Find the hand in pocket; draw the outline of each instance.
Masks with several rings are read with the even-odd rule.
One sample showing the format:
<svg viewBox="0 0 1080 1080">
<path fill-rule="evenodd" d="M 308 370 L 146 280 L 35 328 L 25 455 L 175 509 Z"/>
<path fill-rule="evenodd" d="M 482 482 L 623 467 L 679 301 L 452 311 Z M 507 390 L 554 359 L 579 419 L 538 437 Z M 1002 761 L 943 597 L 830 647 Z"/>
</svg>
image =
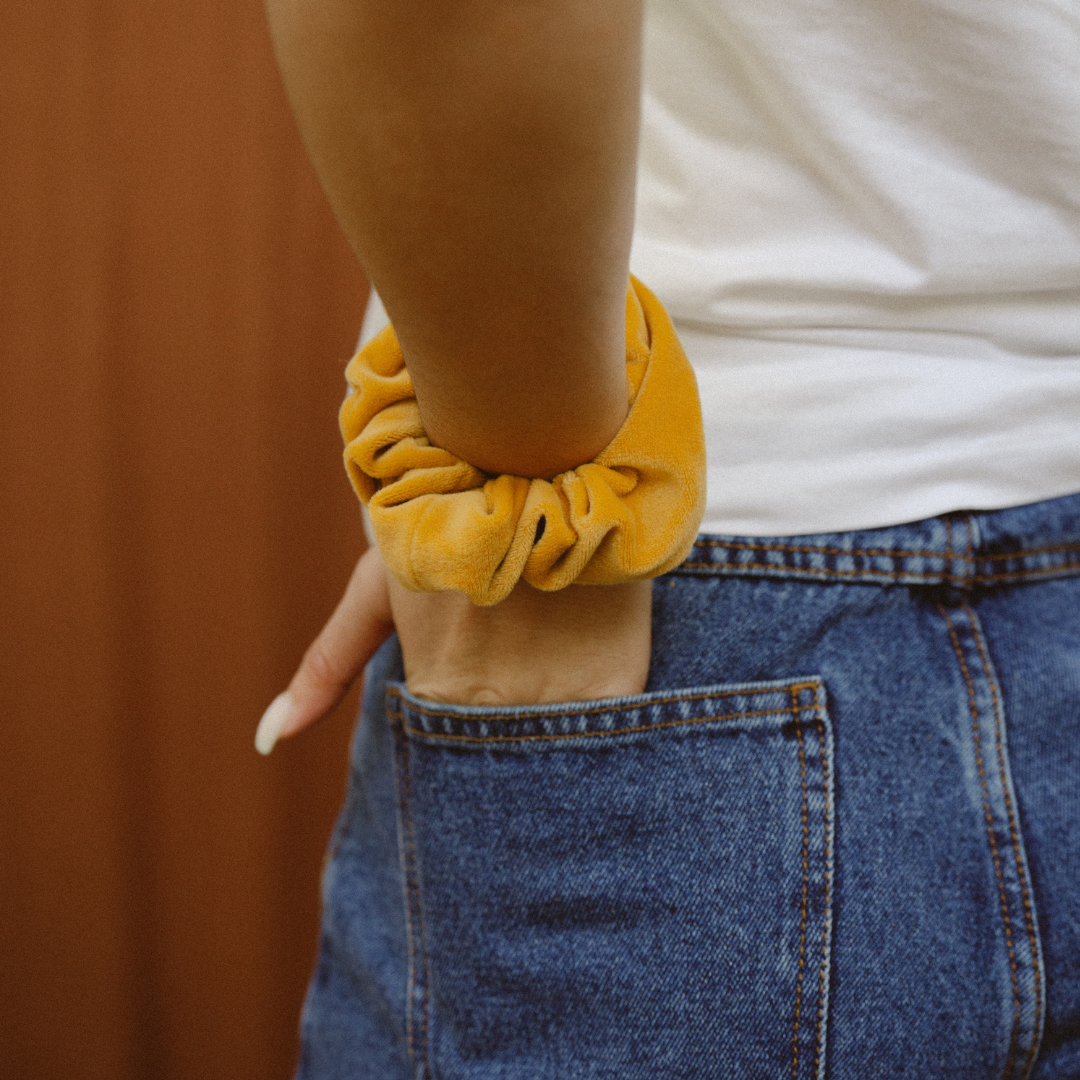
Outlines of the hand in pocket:
<svg viewBox="0 0 1080 1080">
<path fill-rule="evenodd" d="M 338 607 L 306 653 L 287 690 L 272 703 L 260 723 L 255 745 L 267 754 L 279 738 L 294 735 L 326 715 L 336 705 L 379 646 L 396 628 L 401 642 L 408 688 L 417 695 L 437 702 L 473 705 L 508 705 L 590 700 L 641 693 L 647 681 L 651 639 L 651 580 L 612 586 L 571 586 L 557 593 L 543 593 L 521 583 L 501 605 L 479 609 L 460 593 L 413 593 L 401 587 L 390 575 L 374 546 L 361 557 Z"/>
</svg>

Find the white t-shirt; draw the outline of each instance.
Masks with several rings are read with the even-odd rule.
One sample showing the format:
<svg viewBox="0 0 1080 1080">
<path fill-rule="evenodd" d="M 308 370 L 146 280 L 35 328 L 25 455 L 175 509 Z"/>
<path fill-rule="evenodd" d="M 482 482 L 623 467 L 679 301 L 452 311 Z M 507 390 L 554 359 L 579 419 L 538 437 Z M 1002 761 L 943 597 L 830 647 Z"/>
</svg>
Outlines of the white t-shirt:
<svg viewBox="0 0 1080 1080">
<path fill-rule="evenodd" d="M 697 372 L 705 413 L 709 460 L 707 532 L 780 535 L 881 526 L 963 508 L 996 509 L 1080 490 L 1080 6 L 1076 0 L 650 0 L 646 28 L 644 108 L 632 269 L 666 304 Z"/>
</svg>

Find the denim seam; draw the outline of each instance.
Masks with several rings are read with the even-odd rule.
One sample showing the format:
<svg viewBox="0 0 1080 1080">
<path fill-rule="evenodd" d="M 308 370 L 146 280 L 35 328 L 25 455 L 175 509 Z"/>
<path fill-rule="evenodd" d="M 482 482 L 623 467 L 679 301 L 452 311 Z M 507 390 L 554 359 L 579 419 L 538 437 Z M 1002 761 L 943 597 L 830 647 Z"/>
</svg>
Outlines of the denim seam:
<svg viewBox="0 0 1080 1080">
<path fill-rule="evenodd" d="M 661 698 L 650 698 L 646 701 L 636 701 L 613 705 L 545 712 L 523 712 L 477 715 L 452 713 L 445 710 L 430 709 L 409 702 L 405 704 L 400 690 L 394 687 L 387 688 L 387 694 L 396 698 L 412 711 L 431 716 L 490 721 L 495 720 L 528 719 L 569 715 L 586 715 L 648 708 L 652 706 L 736 696 L 752 697 L 782 689 L 799 690 L 816 688 L 814 683 L 802 683 L 788 687 L 781 686 L 769 689 L 718 690 L 714 692 L 686 695 L 677 695 Z M 746 713 L 745 715 L 766 715 Z M 805 709 L 811 706 L 800 706 Z"/>
<path fill-rule="evenodd" d="M 841 548 L 821 546 L 731 542 L 723 540 L 697 540 L 694 547 L 712 547 L 739 550 L 783 551 L 792 553 L 905 557 L 920 557 L 947 560 L 961 560 L 967 562 L 998 561 L 1041 554 L 1080 550 L 1080 544 L 1074 542 L 986 555 L 963 554 L 952 550 L 948 539 L 945 552 L 917 549 L 879 549 Z M 944 518 L 948 530 L 949 518 Z M 971 525 L 968 519 L 967 524 L 970 533 Z"/>
<path fill-rule="evenodd" d="M 399 823 L 399 846 L 403 872 L 405 928 L 408 959 L 405 993 L 405 1020 L 406 1042 L 410 1060 L 415 1066 L 415 1041 L 413 1027 L 413 1004 L 415 993 L 415 943 L 412 922 L 412 897 L 411 864 L 408 849 L 406 814 L 404 793 L 405 787 L 403 764 L 404 748 L 399 745 L 395 763 L 397 784 Z M 399 736 L 394 740 L 403 743 L 404 739 Z"/>
<path fill-rule="evenodd" d="M 946 609 L 939 603 L 938 608 L 943 617 L 967 687 L 971 717 L 976 762 L 983 795 L 983 805 L 990 847 L 998 884 L 1010 969 L 1014 1008 L 1014 1018 L 1005 1073 L 1006 1080 L 1011 1076 L 1018 1038 L 1021 1010 L 1017 968 L 1006 892 L 994 830 L 992 814 L 981 749 L 978 708 L 974 685 L 954 624 Z"/>
<path fill-rule="evenodd" d="M 997 553 L 978 557 L 986 561 L 993 561 L 1044 554 L 1073 551 L 1077 550 L 1078 546 L 1076 541 L 1063 544 L 1050 545 L 1036 548 L 1029 548 L 1014 552 Z"/>
<path fill-rule="evenodd" d="M 525 735 L 469 736 L 425 731 L 408 725 L 401 713 L 387 713 L 393 718 L 401 721 L 404 730 L 410 734 L 427 738 L 478 743 L 502 742 L 549 741 L 595 737 L 625 735 L 713 721 L 728 721 L 747 718 L 790 715 L 793 711 L 797 719 L 801 712 L 814 709 L 812 705 L 797 705 L 790 708 L 761 711 L 754 711 L 690 718 L 610 731 L 571 732 L 554 735 Z"/>
<path fill-rule="evenodd" d="M 423 912 L 423 904 L 419 880 L 419 869 L 415 849 L 415 832 L 412 819 L 411 796 L 411 776 L 409 770 L 407 740 L 402 740 L 405 744 L 406 768 L 406 794 L 410 849 L 412 853 L 414 883 L 419 930 L 419 944 L 423 974 L 422 1017 L 421 1043 L 423 1054 L 425 1077 L 430 1080 L 432 1072 L 430 1062 L 428 1033 L 430 1010 L 430 977 Z"/>
<path fill-rule="evenodd" d="M 1043 1008 L 1041 974 L 1032 907 L 1027 882 L 1026 866 L 1022 858 L 1015 813 L 1008 786 L 1002 737 L 1002 707 L 986 649 L 973 611 L 964 603 L 963 608 L 968 617 L 983 668 L 991 690 L 995 716 L 996 749 L 1005 805 L 1009 824 L 1012 848 L 1024 906 L 1025 922 L 1033 964 L 1036 995 L 1036 1014 L 1034 1034 L 1020 1079 L 1025 1080 L 1031 1069 L 1038 1050 Z"/>
<path fill-rule="evenodd" d="M 737 563 L 685 562 L 675 569 L 694 570 L 725 569 L 736 571 L 776 571 L 844 578 L 861 577 L 868 579 L 883 578 L 899 581 L 915 579 L 935 583 L 940 582 L 965 585 L 1022 580 L 1047 576 L 1067 571 L 1080 570 L 1080 549 L 1076 559 L 1069 560 L 1057 566 L 1018 570 L 995 574 L 975 574 L 971 577 L 944 573 L 939 575 L 900 570 L 856 569 L 848 570 L 763 563 Z M 944 559 L 943 555 L 939 553 L 934 558 Z M 1008 556 L 1019 558 L 1021 553 Z M 861 554 L 857 552 L 845 552 L 845 554 Z M 964 558 L 956 554 L 955 558 Z"/>
<path fill-rule="evenodd" d="M 796 731 L 801 775 L 802 797 L 802 866 L 803 870 L 800 926 L 799 957 L 796 984 L 794 1018 L 792 1042 L 792 1080 L 798 1080 L 799 1036 L 806 935 L 809 900 L 809 814 L 805 751 L 801 726 L 797 726 Z M 799 707 L 796 689 L 792 688 L 792 706 L 798 716 Z"/>
<path fill-rule="evenodd" d="M 915 577 L 949 581 L 966 582 L 968 578 L 950 574 L 932 575 L 916 572 L 900 570 L 858 569 L 840 569 L 799 566 L 790 566 L 768 563 L 724 563 L 706 562 L 698 563 L 684 562 L 680 568 L 689 569 L 704 569 L 721 568 L 737 570 L 758 570 L 793 571 L 801 573 L 843 577 L 857 576 L 895 578 L 895 579 Z M 939 553 L 933 557 L 943 560 L 944 556 Z"/>
<path fill-rule="evenodd" d="M 822 959 L 819 978 L 819 997 L 815 1057 L 812 1076 L 816 1079 L 819 1075 L 823 1044 L 827 971 L 829 952 L 829 936 L 831 905 L 831 864 L 829 778 L 828 749 L 818 701 L 818 688 L 815 684 L 814 691 L 815 725 L 821 746 L 822 760 L 822 775 L 824 806 L 824 855 L 825 869 L 824 914 L 822 932 Z"/>
<path fill-rule="evenodd" d="M 418 1058 L 415 1041 L 415 1026 L 412 1017 L 415 1006 L 415 954 L 419 951 L 423 977 L 421 1016 L 422 1020 L 421 1037 L 422 1058 L 425 1080 L 431 1080 L 431 1072 L 428 1041 L 429 1005 L 429 977 L 422 902 L 420 893 L 411 806 L 411 785 L 408 756 L 409 752 L 408 739 L 401 738 L 399 750 L 399 771 L 403 779 L 402 791 L 403 829 L 406 835 L 407 860 L 406 867 L 407 918 L 406 923 L 409 942 L 410 966 L 407 1020 L 407 1037 L 411 1059 L 415 1065 Z M 411 927 L 411 910 L 414 899 L 418 926 L 419 950 Z"/>
<path fill-rule="evenodd" d="M 976 574 L 974 580 L 978 584 L 983 584 L 991 582 L 1003 582 L 1010 579 L 1019 580 L 1049 575 L 1069 570 L 1080 570 L 1080 551 L 1077 551 L 1077 558 L 1068 560 L 1056 566 L 1006 572 L 997 574 Z"/>
<path fill-rule="evenodd" d="M 694 547 L 714 547 L 741 550 L 781 551 L 794 553 L 878 556 L 892 556 L 896 557 L 915 556 L 942 559 L 946 557 L 944 552 L 925 550 L 840 548 L 823 546 L 733 542 L 722 540 L 696 540 Z"/>
</svg>

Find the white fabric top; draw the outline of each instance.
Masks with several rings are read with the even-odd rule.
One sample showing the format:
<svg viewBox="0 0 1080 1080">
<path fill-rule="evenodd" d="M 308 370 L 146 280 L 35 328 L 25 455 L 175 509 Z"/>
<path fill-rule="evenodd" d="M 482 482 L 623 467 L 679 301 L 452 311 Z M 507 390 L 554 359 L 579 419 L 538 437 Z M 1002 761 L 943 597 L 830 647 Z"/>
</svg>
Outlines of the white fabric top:
<svg viewBox="0 0 1080 1080">
<path fill-rule="evenodd" d="M 1080 4 L 1075 0 L 650 0 L 646 28 L 644 105 L 633 270 L 667 305 L 697 371 L 704 404 L 709 457 L 707 532 L 777 535 L 876 527 L 963 508 L 992 509 L 1080 491 Z"/>
</svg>

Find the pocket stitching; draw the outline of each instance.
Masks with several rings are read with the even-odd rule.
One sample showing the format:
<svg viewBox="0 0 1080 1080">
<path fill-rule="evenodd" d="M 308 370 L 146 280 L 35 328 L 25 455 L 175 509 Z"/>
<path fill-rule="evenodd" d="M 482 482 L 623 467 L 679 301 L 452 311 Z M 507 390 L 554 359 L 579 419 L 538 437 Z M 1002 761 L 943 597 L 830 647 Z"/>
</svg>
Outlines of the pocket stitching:
<svg viewBox="0 0 1080 1080">
<path fill-rule="evenodd" d="M 582 715 L 630 710 L 661 705 L 736 696 L 751 696 L 765 692 L 788 689 L 794 694 L 802 690 L 813 690 L 815 695 L 814 705 L 799 706 L 800 709 L 816 707 L 818 682 L 808 680 L 794 684 L 764 687 L 748 687 L 704 693 L 658 697 L 646 694 L 635 701 L 614 705 L 546 711 L 491 714 L 454 714 L 453 709 L 460 706 L 448 705 L 443 709 L 426 708 L 409 702 L 408 708 L 424 715 L 442 717 L 449 716 L 486 721 L 499 720 L 528 719 L 547 716 Z M 397 698 L 400 702 L 404 700 L 400 690 L 392 686 L 386 689 L 387 695 Z M 749 713 L 740 713 L 732 715 L 754 715 Z M 778 712 L 790 711 L 785 709 Z"/>
<path fill-rule="evenodd" d="M 800 1018 L 802 998 L 803 975 L 805 963 L 806 930 L 809 910 L 809 804 L 805 750 L 801 726 L 796 726 L 796 732 L 801 776 L 802 798 L 802 861 L 803 877 L 800 922 L 799 958 L 796 982 L 795 1004 L 792 1043 L 792 1079 L 797 1080 L 798 1075 Z M 798 716 L 798 707 L 797 694 L 793 691 L 792 706 Z"/>
<path fill-rule="evenodd" d="M 424 731 L 410 726 L 406 723 L 401 712 L 388 711 L 389 716 L 401 722 L 403 729 L 408 733 L 425 738 L 479 743 L 502 742 L 550 741 L 635 734 L 679 726 L 716 721 L 727 721 L 755 717 L 782 716 L 794 713 L 797 717 L 802 711 L 816 708 L 812 705 L 796 705 L 790 708 L 760 711 L 751 711 L 691 718 L 607 731 L 576 732 L 551 735 L 520 735 L 468 736 Z"/>
<path fill-rule="evenodd" d="M 415 708 L 396 688 L 387 688 L 387 696 L 397 699 L 398 712 L 387 701 L 387 716 L 396 721 L 404 774 L 402 806 L 408 830 L 408 858 L 412 865 L 409 885 L 416 891 L 417 908 L 420 902 L 411 803 L 411 787 L 407 757 L 410 753 L 407 734 L 428 738 L 482 743 L 583 738 L 591 735 L 630 734 L 717 720 L 724 721 L 766 716 L 790 716 L 795 720 L 802 786 L 803 855 L 799 961 L 797 980 L 792 1060 L 792 1080 L 799 1080 L 801 1059 L 803 1073 L 810 1054 L 799 1054 L 800 1017 L 805 999 L 806 938 L 810 923 L 810 815 L 812 811 L 809 794 L 809 756 L 804 738 L 805 712 L 813 713 L 812 727 L 817 732 L 821 758 L 824 890 L 822 910 L 821 947 L 813 1071 L 807 1075 L 817 1080 L 821 1075 L 826 1013 L 832 894 L 832 840 L 830 826 L 830 739 L 827 734 L 820 678 L 768 686 L 767 690 L 788 690 L 790 704 L 784 708 L 680 719 L 637 728 L 552 735 L 471 737 L 427 732 L 408 726 L 401 707 Z M 423 979 L 421 1048 L 423 1056 L 417 1061 L 415 1033 L 410 1046 L 414 1062 L 422 1065 L 424 1080 L 432 1080 L 428 1030 L 430 1013 L 428 960 L 422 910 L 417 910 L 418 933 L 420 958 Z M 767 692 L 765 687 L 653 699 L 620 706 L 624 709 L 687 700 L 700 700 Z M 799 701 L 801 691 L 813 691 L 812 702 Z M 434 716 L 447 715 L 433 710 L 418 710 Z M 601 707 L 581 712 L 612 711 Z M 515 720 L 527 714 L 512 714 Z"/>
<path fill-rule="evenodd" d="M 830 779 L 829 774 L 828 748 L 824 726 L 818 706 L 818 687 L 814 688 L 815 723 L 822 749 L 822 773 L 824 808 L 824 844 L 825 880 L 822 940 L 822 957 L 819 980 L 819 1001 L 813 1077 L 820 1076 L 820 1071 L 825 1012 L 826 986 L 830 936 L 832 859 L 830 826 L 831 810 L 829 798 Z"/>
</svg>

